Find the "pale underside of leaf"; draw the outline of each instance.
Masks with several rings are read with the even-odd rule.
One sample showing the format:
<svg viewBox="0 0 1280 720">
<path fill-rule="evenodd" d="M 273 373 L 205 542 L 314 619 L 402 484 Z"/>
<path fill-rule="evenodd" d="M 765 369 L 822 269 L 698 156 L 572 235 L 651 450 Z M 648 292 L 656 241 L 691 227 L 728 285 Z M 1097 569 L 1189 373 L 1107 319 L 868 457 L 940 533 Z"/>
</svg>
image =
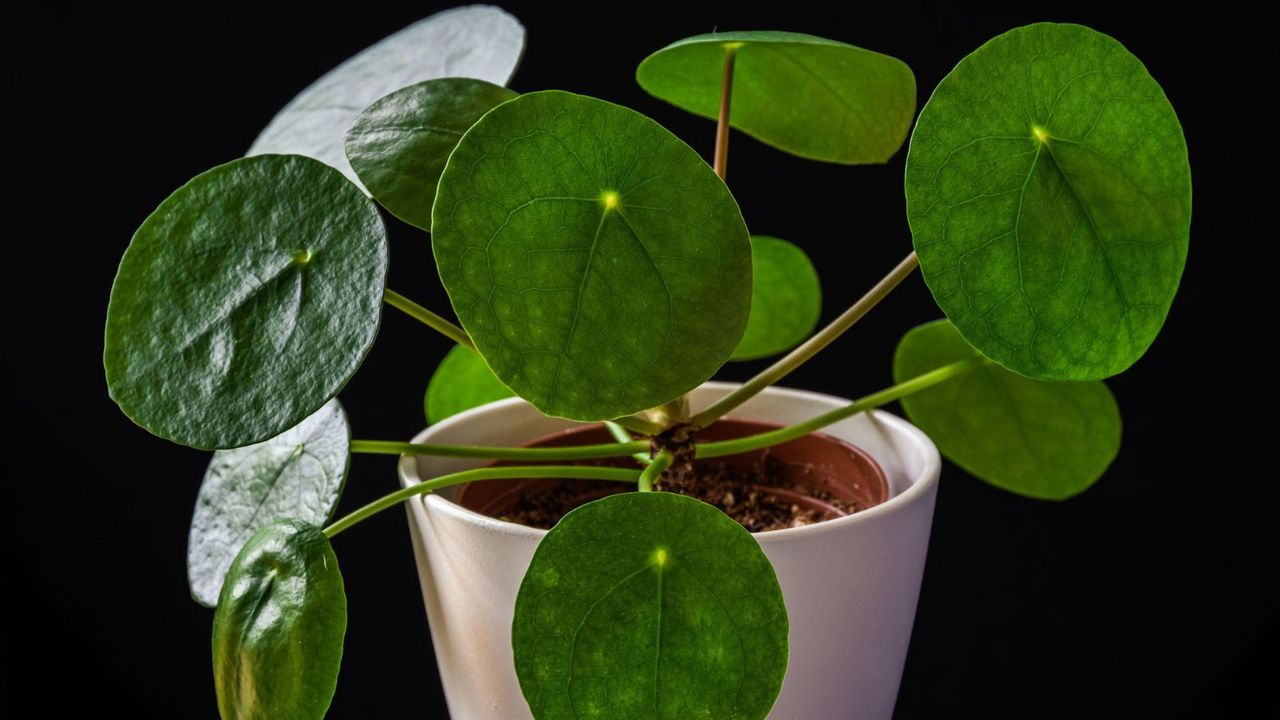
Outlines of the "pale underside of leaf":
<svg viewBox="0 0 1280 720">
<path fill-rule="evenodd" d="M 346 158 L 343 138 L 359 113 L 376 100 L 396 90 L 429 79 L 452 77 L 476 78 L 500 85 L 509 81 L 523 53 L 525 31 L 514 17 L 496 7 L 475 5 L 450 9 L 420 20 L 351 57 L 302 91 L 272 119 L 250 148 L 247 155 L 274 153 L 307 155 L 341 170 L 353 183 L 361 184 Z"/>
<path fill-rule="evenodd" d="M 207 606 L 215 606 L 227 569 L 250 536 L 279 518 L 294 518 L 320 527 L 331 517 L 343 490 L 349 459 L 349 427 L 339 402 L 333 399 L 299 425 L 264 443 L 214 453 L 198 496 L 188 543 L 188 577 L 194 599 Z"/>
</svg>

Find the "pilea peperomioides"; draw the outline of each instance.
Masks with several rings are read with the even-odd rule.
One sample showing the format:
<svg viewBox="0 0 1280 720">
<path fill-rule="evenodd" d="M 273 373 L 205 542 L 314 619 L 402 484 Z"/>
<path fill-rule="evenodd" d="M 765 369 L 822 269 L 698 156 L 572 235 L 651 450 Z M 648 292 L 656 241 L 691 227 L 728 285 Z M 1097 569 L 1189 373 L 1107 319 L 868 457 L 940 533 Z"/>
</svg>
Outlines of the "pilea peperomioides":
<svg viewBox="0 0 1280 720">
<path fill-rule="evenodd" d="M 473 6 L 430 17 L 350 60 L 294 100 L 255 143 L 252 155 L 203 172 L 168 197 L 139 227 L 122 259 L 107 313 L 104 360 L 110 394 L 131 419 L 162 438 L 215 452 L 193 518 L 188 557 L 192 596 L 215 609 L 213 643 L 219 708 L 224 718 L 322 718 L 335 688 L 346 624 L 346 601 L 331 538 L 376 512 L 453 484 L 512 478 L 589 478 L 637 485 L 571 511 L 541 542 L 521 586 L 512 633 L 517 675 L 531 711 L 538 718 L 766 717 L 787 668 L 788 616 L 774 571 L 750 532 L 709 504 L 652 487 L 682 450 L 707 459 L 770 447 L 895 400 L 956 464 L 998 487 L 1032 498 L 1065 500 L 1095 483 L 1119 450 L 1120 413 L 1102 379 L 1124 370 L 1146 351 L 1166 318 L 1185 262 L 1191 211 L 1190 171 L 1181 127 L 1158 83 L 1116 40 L 1083 26 L 1042 23 L 1010 30 L 972 52 L 941 82 L 914 122 L 904 184 L 913 250 L 860 300 L 821 330 L 819 276 L 799 246 L 751 233 L 725 181 L 730 127 L 795 156 L 841 164 L 884 163 L 905 141 L 915 109 L 915 77 L 900 60 L 835 41 L 783 32 L 728 32 L 683 39 L 643 59 L 636 80 L 656 98 L 717 121 L 712 163 L 645 115 L 609 102 L 553 89 L 519 94 L 503 87 L 523 50 L 523 27 L 498 9 Z M 457 342 L 431 380 L 424 402 L 429 422 L 514 393 L 549 415 L 611 426 L 617 443 L 550 448 L 453 446 L 353 439 L 337 396 L 374 342 L 384 301 Z M 703 442 L 698 432 L 787 374 L 845 332 L 918 267 L 946 318 L 907 332 L 892 359 L 895 384 L 805 423 L 735 440 Z M 332 521 L 352 452 L 490 458 L 508 463 L 433 478 Z M 387 234 L 376 203 L 429 235 L 457 324 L 387 288 Z M 694 415 L 680 399 L 730 361 L 788 352 L 760 375 Z M 633 455 L 642 461 L 631 468 L 572 463 Z"/>
</svg>

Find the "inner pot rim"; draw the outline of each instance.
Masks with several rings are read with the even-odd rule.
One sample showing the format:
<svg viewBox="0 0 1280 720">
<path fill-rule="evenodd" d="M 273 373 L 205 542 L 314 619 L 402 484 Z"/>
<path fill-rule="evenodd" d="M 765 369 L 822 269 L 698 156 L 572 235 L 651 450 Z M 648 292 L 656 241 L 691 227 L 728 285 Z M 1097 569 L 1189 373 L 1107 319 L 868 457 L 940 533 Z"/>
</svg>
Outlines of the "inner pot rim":
<svg viewBox="0 0 1280 720">
<path fill-rule="evenodd" d="M 846 516 L 797 527 L 750 533 L 759 541 L 767 540 L 773 544 L 806 538 L 813 533 L 837 532 L 851 524 L 872 522 L 903 509 L 927 497 L 929 489 L 938 482 L 941 459 L 936 447 L 924 432 L 904 419 L 884 410 L 874 409 L 864 413 L 872 422 L 891 429 L 891 433 L 910 444 L 902 449 L 922 456 L 922 467 L 907 487 L 900 492 L 894 492 L 895 481 L 890 477 L 890 497 L 882 503 Z M 430 505 L 432 509 L 450 514 L 456 518 L 491 532 L 539 541 L 549 531 L 490 517 L 463 507 L 441 493 L 429 493 L 413 499 Z M 424 436 L 432 432 L 472 422 L 491 412 L 501 412 L 509 407 L 527 406 L 528 402 L 516 396 L 479 406 L 457 414 L 424 429 L 414 436 L 413 442 L 429 442 Z M 764 391 L 775 396 L 824 404 L 849 404 L 852 400 L 828 394 L 777 386 L 772 386 Z M 415 456 L 402 456 L 397 469 L 405 486 L 422 483 Z M 739 387 L 740 383 L 708 381 L 701 388 L 726 394 Z"/>
</svg>

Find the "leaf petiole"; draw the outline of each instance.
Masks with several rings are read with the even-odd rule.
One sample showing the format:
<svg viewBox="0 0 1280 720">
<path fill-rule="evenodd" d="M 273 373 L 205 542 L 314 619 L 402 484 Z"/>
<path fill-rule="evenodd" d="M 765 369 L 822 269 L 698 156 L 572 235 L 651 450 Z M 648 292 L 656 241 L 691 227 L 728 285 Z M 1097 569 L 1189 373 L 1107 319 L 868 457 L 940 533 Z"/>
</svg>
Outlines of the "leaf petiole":
<svg viewBox="0 0 1280 720">
<path fill-rule="evenodd" d="M 695 415 L 689 422 L 695 428 L 705 427 L 780 380 L 827 346 L 862 318 L 918 267 L 919 263 L 914 250 L 861 298 L 829 324 L 775 363 L 727 395 Z"/>
<path fill-rule="evenodd" d="M 619 424 L 611 421 L 606 421 L 602 424 L 619 443 L 631 443 L 635 442 L 629 432 Z M 635 459 L 643 466 L 647 466 L 651 458 L 647 452 L 636 452 L 631 456 Z"/>
<path fill-rule="evenodd" d="M 663 449 L 653 458 L 639 476 L 638 483 L 640 492 L 653 492 L 653 481 L 663 473 L 672 463 L 674 459 L 674 454 L 669 450 Z"/>
<path fill-rule="evenodd" d="M 713 165 L 715 171 L 723 181 L 727 174 L 727 157 L 730 126 L 730 110 L 737 45 L 729 44 L 725 49 L 722 84 L 716 135 L 716 144 Z"/>
<path fill-rule="evenodd" d="M 540 478 L 589 479 L 625 482 L 636 482 L 640 474 L 638 470 L 584 466 L 518 466 L 514 467 L 492 467 L 472 469 L 444 475 L 391 493 L 360 508 L 325 528 L 323 532 L 328 538 L 332 538 L 348 528 L 378 513 L 412 497 L 468 482 L 499 479 Z"/>
<path fill-rule="evenodd" d="M 703 459 L 732 455 L 770 447 L 795 439 L 862 412 L 876 408 L 911 394 L 964 374 L 988 361 L 984 359 L 971 358 L 949 364 L 866 396 L 855 401 L 844 407 L 822 414 L 803 422 L 773 431 L 731 440 L 705 443 L 696 445 L 696 458 Z"/>
<path fill-rule="evenodd" d="M 384 292 L 384 301 L 388 304 L 434 329 L 458 343 L 474 349 L 474 345 L 470 337 L 462 328 L 457 325 L 388 288 Z"/>
<path fill-rule="evenodd" d="M 405 442 L 357 439 L 351 442 L 351 453 L 398 455 L 419 455 L 517 460 L 526 461 L 577 460 L 619 457 L 648 451 L 650 446 L 647 441 L 631 441 L 623 443 L 612 443 L 563 447 L 498 447 L 411 443 Z"/>
</svg>

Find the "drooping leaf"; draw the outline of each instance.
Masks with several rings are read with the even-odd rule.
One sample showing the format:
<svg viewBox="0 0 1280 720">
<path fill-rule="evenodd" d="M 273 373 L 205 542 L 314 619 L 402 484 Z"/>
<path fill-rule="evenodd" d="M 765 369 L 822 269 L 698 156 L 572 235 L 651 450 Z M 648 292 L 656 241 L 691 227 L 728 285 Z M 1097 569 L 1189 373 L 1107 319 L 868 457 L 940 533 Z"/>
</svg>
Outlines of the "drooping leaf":
<svg viewBox="0 0 1280 720">
<path fill-rule="evenodd" d="M 172 441 L 205 449 L 231 448 L 262 441 L 295 426 L 335 395 L 358 368 L 377 334 L 387 267 L 386 232 L 375 205 L 338 172 L 308 157 L 271 155 L 237 160 L 202 173 L 168 197 L 140 226 L 123 256 L 110 296 L 105 335 L 104 363 L 110 394 L 127 416 L 151 432 Z"/>
<path fill-rule="evenodd" d="M 426 80 L 448 77 L 475 78 L 504 85 L 516 70 L 524 48 L 525 30 L 513 16 L 494 6 L 474 5 L 447 10 L 427 17 L 387 37 L 343 62 L 299 93 L 272 120 L 254 142 L 247 155 L 275 153 L 306 155 L 341 170 L 352 181 L 360 184 L 344 152 L 344 136 L 362 110 L 389 93 Z"/>
<path fill-rule="evenodd" d="M 350 429 L 342 407 L 335 398 L 295 427 L 263 443 L 214 453 L 199 493 L 191 525 L 188 548 L 188 578 L 193 599 L 209 607 L 216 606 L 226 572 L 246 541 L 257 531 L 280 518 L 290 518 L 321 526 L 330 518 L 343 490 L 349 465 Z"/>
<path fill-rule="evenodd" d="M 901 402 L 910 419 L 929 435 L 944 455 L 970 473 L 1004 490 L 1036 499 L 1064 500 L 1086 489 L 1100 477 L 1118 453 L 1121 437 L 1121 418 L 1114 397 L 1102 381 L 1070 382 L 1041 381 L 1021 376 L 988 361 L 972 371 L 904 398 Z M 959 360 L 980 356 L 947 320 L 940 320 L 914 328 L 903 337 L 894 356 L 894 376 L 897 383 Z"/>
<path fill-rule="evenodd" d="M 361 113 L 346 136 L 346 156 L 366 188 L 379 203 L 398 218 L 430 232 L 431 210 L 439 177 L 450 154 L 466 130 L 493 107 L 517 96 L 515 92 L 484 81 L 465 78 L 444 78 L 424 82 L 399 90 L 379 100 Z"/>
<path fill-rule="evenodd" d="M 746 327 L 751 291 L 750 242 L 740 211 L 724 184 L 691 148 L 647 117 L 610 103 L 557 90 L 526 94 L 492 109 L 464 135 L 441 176 L 433 213 L 433 247 L 440 274 L 459 319 L 499 380 L 547 414 L 588 421 L 613 418 L 659 405 L 699 385 L 728 359 Z"/>
<path fill-rule="evenodd" d="M 512 391 L 500 382 L 478 354 L 472 349 L 459 345 L 450 350 L 432 375 L 424 397 L 424 410 L 429 424 L 435 424 L 457 413 L 491 402 L 513 396 Z"/>
<path fill-rule="evenodd" d="M 663 718 L 765 718 L 780 691 L 788 656 L 788 619 L 775 573 L 753 536 L 713 506 L 682 495 L 658 492 L 617 494 L 582 506 L 566 515 L 540 542 L 518 592 L 512 633 L 516 670 L 523 693 L 536 719 L 605 717 L 619 720 Z"/>
<path fill-rule="evenodd" d="M 342 656 L 347 614 L 343 579 L 329 541 L 319 529 L 301 521 L 284 519 L 260 529 L 246 543 L 229 570 L 214 617 L 212 641 L 215 686 L 221 720 L 319 720 L 325 716 L 335 689 Z"/>
<path fill-rule="evenodd" d="M 906 137 L 916 105 L 915 78 L 907 65 L 896 58 L 835 41 L 796 32 L 716 32 L 682 39 L 650 55 L 637 67 L 637 81 L 648 93 L 685 110 L 710 119 L 718 118 L 726 53 L 735 53 L 730 125 L 780 150 L 809 159 L 846 164 L 883 163 L 896 152 Z"/>
<path fill-rule="evenodd" d="M 924 278 L 939 305 L 968 341 L 990 358 L 1021 374 L 1048 380 L 1097 380 L 1125 370 L 1145 352 L 1161 328 L 1178 286 L 1187 251 L 1191 206 L 1190 168 L 1181 127 L 1167 97 L 1139 60 L 1110 37 L 1082 26 L 1042 23 L 1008 31 L 970 54 L 942 81 L 921 114 L 909 150 L 905 182 L 908 216 Z"/>
<path fill-rule="evenodd" d="M 803 250 L 787 241 L 767 236 L 753 235 L 752 240 L 753 286 L 750 314 L 745 332 L 732 356 L 732 360 L 746 360 L 762 358 L 788 350 L 805 339 L 814 329 L 821 314 L 821 288 L 816 270 Z"/>
</svg>

